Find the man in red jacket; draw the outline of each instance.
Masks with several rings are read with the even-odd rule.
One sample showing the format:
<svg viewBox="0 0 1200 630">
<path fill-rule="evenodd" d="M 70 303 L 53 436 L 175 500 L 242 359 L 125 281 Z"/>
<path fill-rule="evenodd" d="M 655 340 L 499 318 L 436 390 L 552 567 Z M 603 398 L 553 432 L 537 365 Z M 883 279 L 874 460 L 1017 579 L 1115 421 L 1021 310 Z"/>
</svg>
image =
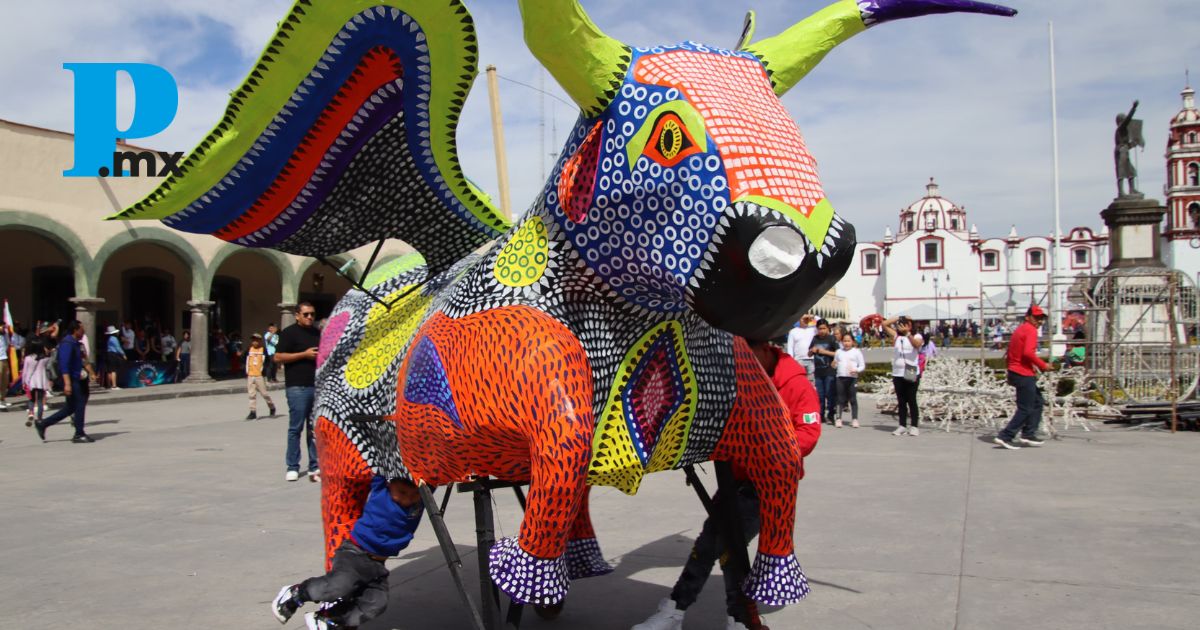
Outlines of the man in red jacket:
<svg viewBox="0 0 1200 630">
<path fill-rule="evenodd" d="M 748 344 L 773 382 L 789 412 L 802 458 L 799 479 L 804 477 L 803 461 L 814 449 L 821 433 L 820 404 L 815 387 L 809 380 L 804 367 L 781 349 L 767 342 L 752 342 Z M 634 626 L 632 630 L 681 630 L 685 609 L 695 602 L 719 557 L 723 567 L 727 559 L 714 518 L 706 518 L 689 558 L 669 598 L 661 600 L 657 611 L 645 621 Z M 760 528 L 758 496 L 745 471 L 735 466 L 733 472 L 738 484 L 738 509 L 747 543 L 758 534 Z M 740 598 L 740 586 L 725 574 L 727 616 L 726 629 L 749 627 L 744 618 L 747 612 Z"/>
<path fill-rule="evenodd" d="M 1015 451 L 1023 446 L 1041 446 L 1044 442 L 1037 439 L 1037 433 L 1042 417 L 1044 399 L 1038 386 L 1035 368 L 1044 372 L 1052 368 L 1037 355 L 1038 332 L 1046 318 L 1045 312 L 1038 305 L 1032 305 L 1028 310 L 1023 322 L 1012 334 L 1007 354 L 1007 382 L 1015 388 L 1016 394 L 1017 411 L 1004 429 L 1000 431 L 994 441 L 997 445 Z"/>
</svg>

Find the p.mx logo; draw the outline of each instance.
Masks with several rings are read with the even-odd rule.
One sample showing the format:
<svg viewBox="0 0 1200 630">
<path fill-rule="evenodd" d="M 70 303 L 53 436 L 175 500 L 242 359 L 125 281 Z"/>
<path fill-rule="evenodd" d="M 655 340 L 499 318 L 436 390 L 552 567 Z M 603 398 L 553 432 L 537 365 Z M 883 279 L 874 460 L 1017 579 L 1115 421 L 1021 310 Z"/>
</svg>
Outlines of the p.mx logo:
<svg viewBox="0 0 1200 630">
<path fill-rule="evenodd" d="M 179 165 L 184 152 L 117 151 L 118 139 L 146 138 L 165 130 L 175 118 L 178 105 L 178 92 L 176 82 L 169 72 L 157 65 L 138 63 L 64 63 L 63 67 L 74 74 L 75 85 L 74 100 L 75 131 L 73 168 L 62 173 L 68 177 L 125 177 L 182 175 Z M 126 73 L 132 81 L 135 97 L 134 114 L 127 129 L 117 128 L 117 76 L 120 71 Z"/>
</svg>

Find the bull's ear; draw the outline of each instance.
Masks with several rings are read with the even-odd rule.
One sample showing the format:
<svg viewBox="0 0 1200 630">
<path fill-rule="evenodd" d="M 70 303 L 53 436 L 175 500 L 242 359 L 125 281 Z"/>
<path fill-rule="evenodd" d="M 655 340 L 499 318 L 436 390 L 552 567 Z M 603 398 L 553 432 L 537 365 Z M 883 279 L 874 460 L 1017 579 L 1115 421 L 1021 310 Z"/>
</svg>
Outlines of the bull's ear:
<svg viewBox="0 0 1200 630">
<path fill-rule="evenodd" d="M 745 46 L 744 50 L 755 54 L 766 67 L 777 95 L 781 96 L 793 87 L 825 57 L 833 48 L 869 27 L 895 20 L 936 14 L 964 12 L 1012 17 L 1018 12 L 1005 6 L 971 0 L 840 0 L 788 29 L 776 36 Z"/>
<path fill-rule="evenodd" d="M 577 0 L 519 0 L 526 43 L 535 56 L 588 117 L 599 115 L 612 101 L 623 82 L 632 57 L 631 49 L 623 43 L 604 34 L 590 19 Z"/>
</svg>

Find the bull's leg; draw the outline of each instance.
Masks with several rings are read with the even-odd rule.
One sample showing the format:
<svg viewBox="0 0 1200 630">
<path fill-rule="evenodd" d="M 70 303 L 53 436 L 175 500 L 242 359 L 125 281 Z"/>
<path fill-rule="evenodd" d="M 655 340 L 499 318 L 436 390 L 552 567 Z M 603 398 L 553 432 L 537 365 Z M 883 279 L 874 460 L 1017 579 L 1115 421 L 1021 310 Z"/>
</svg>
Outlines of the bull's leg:
<svg viewBox="0 0 1200 630">
<path fill-rule="evenodd" d="M 591 449 L 592 428 L 590 371 L 578 342 L 571 338 L 547 340 L 560 350 L 548 354 L 552 359 L 539 367 L 556 376 L 547 384 L 544 394 L 530 401 L 530 422 L 526 425 L 530 433 L 530 491 L 518 539 L 506 538 L 497 542 L 490 555 L 490 574 L 495 584 L 515 601 L 545 606 L 561 601 L 570 587 L 565 554 L 572 527 L 586 498 L 585 480 Z"/>
<path fill-rule="evenodd" d="M 351 530 L 361 514 L 370 490 L 372 472 L 363 459 L 359 451 L 341 429 L 323 416 L 316 420 L 315 429 L 319 461 L 322 467 L 322 493 L 321 504 L 325 538 L 326 570 L 330 570 L 333 554 L 342 542 L 348 538 Z"/>
<path fill-rule="evenodd" d="M 567 545 L 567 567 L 569 578 L 574 580 L 610 574 L 614 569 L 604 558 L 597 540 L 590 518 L 588 499 L 591 488 L 586 488 L 573 524 Z"/>
<path fill-rule="evenodd" d="M 780 606 L 795 603 L 808 594 L 808 584 L 794 555 L 793 535 L 800 456 L 789 417 L 777 391 L 743 340 L 735 341 L 735 364 L 737 383 L 737 398 L 725 430 L 714 454 L 714 459 L 732 461 L 746 470 L 760 497 L 761 527 L 757 555 L 744 587 L 747 596 L 765 604 Z"/>
</svg>

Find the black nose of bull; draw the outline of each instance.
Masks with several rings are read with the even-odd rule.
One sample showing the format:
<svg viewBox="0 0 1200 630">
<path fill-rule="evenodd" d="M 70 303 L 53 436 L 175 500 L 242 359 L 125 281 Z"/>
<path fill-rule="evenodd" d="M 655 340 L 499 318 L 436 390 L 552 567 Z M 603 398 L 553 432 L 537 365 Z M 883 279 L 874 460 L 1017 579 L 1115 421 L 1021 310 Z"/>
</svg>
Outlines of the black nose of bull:
<svg viewBox="0 0 1200 630">
<path fill-rule="evenodd" d="M 702 318 L 715 327 L 752 340 L 766 340 L 782 335 L 844 275 L 852 261 L 856 244 L 854 227 L 835 216 L 823 243 L 812 243 L 787 219 L 768 209 L 751 204 L 735 204 L 732 213 L 723 217 L 701 267 L 689 286 L 689 296 L 693 307 Z"/>
</svg>

